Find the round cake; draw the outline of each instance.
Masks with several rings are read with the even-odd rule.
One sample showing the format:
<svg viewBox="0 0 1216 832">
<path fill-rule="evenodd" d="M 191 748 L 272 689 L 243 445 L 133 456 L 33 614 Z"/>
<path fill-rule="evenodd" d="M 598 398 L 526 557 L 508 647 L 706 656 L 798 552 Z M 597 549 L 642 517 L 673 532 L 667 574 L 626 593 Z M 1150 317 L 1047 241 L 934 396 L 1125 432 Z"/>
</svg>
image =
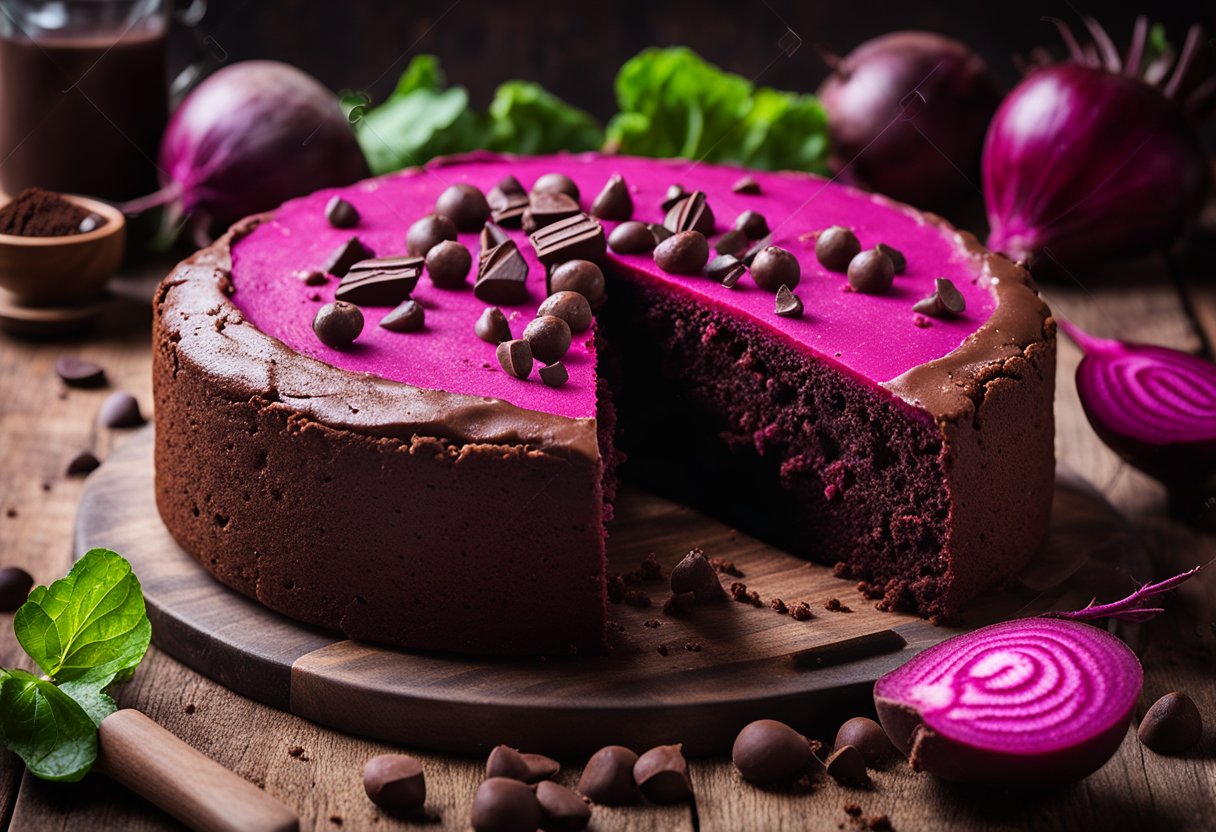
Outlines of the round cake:
<svg viewBox="0 0 1216 832">
<path fill-rule="evenodd" d="M 1045 538 L 1052 495 L 1055 326 L 1028 273 L 934 216 L 814 176 L 595 154 L 521 158 L 476 154 L 308 196 L 239 223 L 164 279 L 155 300 L 156 491 L 161 517 L 177 541 L 220 581 L 283 614 L 359 638 L 419 649 L 495 654 L 556 654 L 603 649 L 608 601 L 605 542 L 620 459 L 642 484 L 673 494 L 857 581 L 880 605 L 945 618 L 1022 567 Z M 317 314 L 336 300 L 359 306 L 365 324 L 353 344 L 325 329 Z M 437 209 L 460 225 L 455 237 L 471 254 L 464 280 L 457 248 L 423 261 L 446 221 L 424 220 Z M 551 291 L 577 289 L 590 303 L 564 295 L 540 309 Z"/>
</svg>

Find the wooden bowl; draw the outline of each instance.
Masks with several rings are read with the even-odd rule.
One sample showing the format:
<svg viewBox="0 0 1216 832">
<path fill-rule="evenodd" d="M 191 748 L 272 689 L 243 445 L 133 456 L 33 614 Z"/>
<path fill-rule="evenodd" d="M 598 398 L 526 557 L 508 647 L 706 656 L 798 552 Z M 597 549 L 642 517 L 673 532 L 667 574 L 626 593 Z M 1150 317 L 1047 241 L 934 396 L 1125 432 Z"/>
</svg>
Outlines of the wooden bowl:
<svg viewBox="0 0 1216 832">
<path fill-rule="evenodd" d="M 0 234 L 0 286 L 12 293 L 15 301 L 26 306 L 61 306 L 77 304 L 98 297 L 117 268 L 123 255 L 125 242 L 125 216 L 116 208 L 101 201 L 74 195 L 63 195 L 65 199 L 105 218 L 105 223 L 94 231 L 66 236 L 41 237 Z"/>
</svg>

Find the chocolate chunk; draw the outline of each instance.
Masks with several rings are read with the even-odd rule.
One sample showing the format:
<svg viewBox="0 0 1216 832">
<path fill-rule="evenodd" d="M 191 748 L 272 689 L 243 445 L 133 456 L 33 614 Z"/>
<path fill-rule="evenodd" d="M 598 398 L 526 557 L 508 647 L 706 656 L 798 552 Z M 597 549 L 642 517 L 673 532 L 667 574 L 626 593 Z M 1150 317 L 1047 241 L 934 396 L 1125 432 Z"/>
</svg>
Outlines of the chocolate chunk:
<svg viewBox="0 0 1216 832">
<path fill-rule="evenodd" d="M 514 241 L 509 240 L 492 249 L 481 261 L 478 275 L 474 290 L 475 297 L 487 303 L 509 305 L 524 303 L 528 300 L 526 281 L 528 274 L 528 266 Z"/>
<path fill-rule="evenodd" d="M 318 339 L 324 344 L 336 349 L 347 347 L 358 337 L 363 328 L 364 318 L 360 309 L 350 302 L 337 301 L 321 306 L 313 320 L 313 329 Z"/>
<path fill-rule="evenodd" d="M 527 784 L 509 778 L 495 777 L 483 781 L 476 791 L 470 813 L 470 824 L 475 832 L 532 832 L 538 828 L 542 817 L 539 803 L 533 791 Z"/>
<path fill-rule="evenodd" d="M 708 261 L 708 244 L 704 235 L 697 231 L 688 230 L 680 232 L 665 240 L 656 247 L 654 254 L 654 260 L 659 267 L 668 273 L 687 275 L 698 274 Z"/>
<path fill-rule="evenodd" d="M 646 224 L 635 221 L 628 221 L 620 224 L 609 234 L 607 246 L 613 251 L 622 254 L 631 254 L 650 252 L 656 244 L 654 236 Z"/>
<path fill-rule="evenodd" d="M 361 242 L 358 237 L 351 237 L 332 252 L 324 264 L 320 267 L 322 271 L 338 277 L 344 277 L 355 263 L 374 258 L 376 253 Z"/>
<path fill-rule="evenodd" d="M 540 827 L 545 832 L 575 832 L 587 828 L 591 817 L 591 809 L 583 799 L 572 790 L 551 781 L 543 781 L 537 785 L 536 796 L 542 812 Z"/>
<path fill-rule="evenodd" d="M 360 220 L 359 212 L 350 202 L 338 195 L 334 195 L 325 206 L 325 216 L 327 221 L 332 227 L 343 229 L 354 227 Z"/>
<path fill-rule="evenodd" d="M 33 586 L 33 578 L 29 573 L 19 567 L 9 566 L 0 568 L 0 613 L 13 612 L 25 603 Z"/>
<path fill-rule="evenodd" d="M 746 270 L 745 264 L 735 256 L 728 254 L 721 254 L 712 259 L 706 267 L 706 273 L 709 278 L 716 281 L 729 288 L 733 288 Z"/>
<path fill-rule="evenodd" d="M 483 258 L 492 250 L 503 243 L 510 241 L 509 235 L 498 224 L 491 222 L 487 222 L 483 227 L 480 233 L 479 241 L 481 250 L 480 257 Z"/>
<path fill-rule="evenodd" d="M 668 187 L 661 205 L 662 210 L 666 213 L 687 196 L 687 193 L 680 184 L 673 184 Z"/>
<path fill-rule="evenodd" d="M 495 185 L 493 190 L 497 190 L 503 193 L 510 194 L 524 194 L 525 190 L 517 178 L 513 175 L 507 174 Z"/>
<path fill-rule="evenodd" d="M 472 262 L 471 254 L 465 246 L 455 241 L 441 241 L 429 251 L 425 257 L 426 270 L 435 286 L 446 289 L 458 289 L 464 287 Z"/>
<path fill-rule="evenodd" d="M 705 193 L 701 191 L 695 191 L 682 199 L 668 210 L 663 224 L 674 233 L 691 230 L 695 230 L 707 236 L 712 234 L 714 229 L 714 215 L 707 202 Z"/>
<path fill-rule="evenodd" d="M 833 226 L 821 231 L 816 240 L 815 250 L 817 259 L 828 270 L 842 273 L 846 272 L 853 258 L 861 252 L 861 245 L 853 231 L 841 226 Z"/>
<path fill-rule="evenodd" d="M 142 426 L 145 422 L 137 400 L 129 393 L 120 391 L 111 394 L 101 405 L 98 418 L 101 424 L 110 428 L 129 428 Z"/>
<path fill-rule="evenodd" d="M 772 244 L 771 235 L 768 235 L 754 242 L 744 253 L 741 258 L 746 264 L 750 267 L 760 252 Z"/>
<path fill-rule="evenodd" d="M 327 284 L 329 280 L 328 276 L 324 272 L 313 270 L 300 270 L 295 273 L 298 280 L 306 286 L 318 286 Z"/>
<path fill-rule="evenodd" d="M 337 300 L 361 306 L 394 306 L 406 300 L 415 289 L 422 273 L 423 257 L 394 257 L 365 260 L 353 265 L 337 287 L 335 294 Z"/>
<path fill-rule="evenodd" d="M 834 780 L 843 785 L 858 787 L 867 787 L 871 783 L 862 754 L 854 746 L 846 745 L 836 749 L 828 758 L 826 762 L 826 771 Z"/>
<path fill-rule="evenodd" d="M 913 311 L 922 314 L 938 318 L 950 318 L 960 315 L 965 309 L 965 299 L 950 280 L 940 277 L 935 279 L 935 291 L 913 305 Z"/>
<path fill-rule="evenodd" d="M 796 257 L 788 251 L 780 247 L 769 245 L 757 253 L 750 265 L 751 275 L 756 284 L 767 291 L 775 293 L 783 285 L 793 290 L 800 282 L 800 266 Z"/>
<path fill-rule="evenodd" d="M 855 717 L 845 722 L 838 731 L 835 739 L 834 748 L 841 748 L 845 746 L 853 746 L 861 754 L 866 765 L 870 768 L 878 768 L 894 757 L 896 750 L 882 727 L 874 720 L 864 717 Z"/>
<path fill-rule="evenodd" d="M 407 253 L 412 256 L 425 256 L 429 250 L 443 240 L 457 240 L 457 227 L 448 217 L 437 214 L 432 214 L 423 217 L 412 224 L 407 233 L 406 242 Z"/>
<path fill-rule="evenodd" d="M 765 785 L 791 782 L 802 776 L 812 767 L 813 755 L 809 741 L 802 735 L 784 723 L 768 719 L 761 719 L 748 724 L 737 736 L 732 749 L 732 761 L 744 779 L 754 784 Z"/>
<path fill-rule="evenodd" d="M 572 339 L 570 327 L 563 319 L 552 315 L 545 315 L 536 318 L 527 324 L 522 336 L 529 344 L 533 356 L 547 364 L 558 361 L 568 352 Z"/>
<path fill-rule="evenodd" d="M 849 286 L 855 291 L 868 294 L 882 294 L 890 290 L 893 284 L 894 268 L 890 258 L 875 249 L 859 252 L 848 265 L 847 276 Z"/>
<path fill-rule="evenodd" d="M 565 321 L 572 333 L 580 333 L 589 329 L 593 320 L 592 310 L 588 301 L 581 293 L 567 290 L 556 292 L 548 297 L 541 305 L 537 312 L 537 316 L 555 316 Z"/>
<path fill-rule="evenodd" d="M 597 264 L 587 260 L 570 260 L 554 268 L 548 275 L 548 293 L 553 294 L 565 291 L 577 292 L 585 297 L 593 309 L 601 304 L 605 296 L 605 278 L 602 270 Z"/>
<path fill-rule="evenodd" d="M 739 194 L 758 195 L 761 193 L 761 187 L 752 175 L 745 175 L 732 185 L 732 191 Z"/>
<path fill-rule="evenodd" d="M 527 783 L 534 783 L 554 777 L 560 769 L 559 764 L 551 758 L 536 754 L 524 754 L 506 745 L 500 745 L 491 750 L 486 765 L 486 778 L 504 777 Z"/>
<path fill-rule="evenodd" d="M 487 194 L 487 202 L 491 211 L 490 216 L 494 223 L 518 228 L 521 223 L 524 213 L 530 206 L 530 200 L 527 194 L 521 189 L 517 191 L 505 191 L 501 189 L 501 183 Z"/>
<path fill-rule="evenodd" d="M 100 466 L 100 460 L 91 452 L 86 450 L 79 452 L 72 457 L 67 466 L 65 472 L 69 476 L 83 476 L 88 474 Z"/>
<path fill-rule="evenodd" d="M 907 263 L 905 255 L 898 250 L 884 243 L 879 242 L 874 248 L 889 257 L 893 264 L 895 274 L 898 275 L 902 274 L 906 271 Z"/>
<path fill-rule="evenodd" d="M 498 307 L 487 307 L 480 316 L 475 325 L 475 334 L 482 340 L 492 344 L 496 344 L 511 340 L 511 333 L 509 323 L 505 314 Z"/>
<path fill-rule="evenodd" d="M 655 246 L 674 235 L 673 232 L 664 225 L 656 223 L 647 223 L 647 228 L 651 231 Z"/>
<path fill-rule="evenodd" d="M 606 248 L 604 231 L 599 222 L 585 214 L 579 214 L 554 223 L 531 234 L 530 239 L 539 260 L 547 266 L 574 259 L 599 261 L 603 259 Z"/>
<path fill-rule="evenodd" d="M 523 215 L 522 224 L 525 231 L 532 233 L 551 224 L 582 214 L 578 203 L 565 194 L 554 192 L 544 192 L 537 194 L 533 194 L 528 208 Z"/>
<path fill-rule="evenodd" d="M 743 232 L 737 229 L 733 229 L 720 237 L 714 244 L 714 249 L 720 254 L 727 254 L 739 257 L 747 251 L 749 244 L 747 235 Z"/>
<path fill-rule="evenodd" d="M 633 768 L 633 778 L 643 795 L 653 803 L 668 804 L 688 801 L 692 796 L 692 789 L 687 770 L 687 763 L 681 751 L 681 745 L 662 745 L 651 749 L 640 756 Z"/>
<path fill-rule="evenodd" d="M 390 812 L 411 812 L 419 809 L 425 804 L 426 792 L 424 771 L 420 762 L 414 758 L 403 754 L 382 754 L 369 759 L 363 768 L 363 785 L 368 798 L 376 805 Z"/>
<path fill-rule="evenodd" d="M 497 346 L 496 355 L 500 365 L 510 375 L 522 380 L 527 378 L 531 371 L 533 364 L 533 357 L 530 345 L 525 339 L 515 339 L 502 342 Z"/>
<path fill-rule="evenodd" d="M 753 210 L 746 210 L 735 219 L 734 229 L 741 231 L 750 239 L 759 239 L 769 234 L 769 227 L 764 216 Z"/>
<path fill-rule="evenodd" d="M 622 177 L 618 174 L 613 174 L 593 203 L 590 211 L 591 215 L 602 219 L 614 221 L 625 221 L 631 218 L 633 211 L 633 201 L 627 185 Z"/>
<path fill-rule="evenodd" d="M 425 321 L 425 313 L 423 308 L 416 300 L 408 299 L 402 303 L 383 317 L 379 322 L 379 326 L 387 330 L 400 333 L 413 332 L 423 328 Z"/>
<path fill-rule="evenodd" d="M 672 570 L 670 576 L 670 588 L 674 594 L 692 593 L 696 601 L 706 602 L 725 598 L 726 594 L 718 578 L 717 573 L 700 548 L 693 548 Z"/>
<path fill-rule="evenodd" d="M 589 759 L 579 779 L 577 791 L 596 803 L 609 806 L 634 804 L 640 800 L 640 793 L 635 783 L 633 770 L 640 757 L 633 751 L 622 746 L 613 745 L 602 748 Z"/>
<path fill-rule="evenodd" d="M 578 187 L 570 177 L 561 173 L 548 173 L 540 177 L 533 183 L 532 194 L 551 193 L 558 193 L 566 195 L 577 203 L 580 195 Z"/>
<path fill-rule="evenodd" d="M 777 291 L 775 305 L 775 314 L 782 317 L 798 318 L 803 315 L 803 304 L 799 297 L 792 292 L 784 283 Z"/>
<path fill-rule="evenodd" d="M 101 365 L 72 355 L 61 355 L 56 360 L 55 366 L 56 372 L 65 384 L 70 387 L 83 388 L 93 388 L 105 386 L 107 382 L 105 371 Z"/>
<path fill-rule="evenodd" d="M 485 196 L 478 188 L 467 183 L 456 183 L 445 189 L 436 201 L 434 209 L 436 214 L 448 217 L 454 224 L 458 231 L 468 232 L 477 231 L 490 217 L 490 207 Z"/>
<path fill-rule="evenodd" d="M 1169 755 L 1181 754 L 1194 747 L 1202 737 L 1202 719 L 1199 711 L 1192 699 L 1183 692 L 1171 692 L 1158 699 L 1146 713 L 1138 728 L 1138 737 L 1145 746 L 1158 754 Z"/>
<path fill-rule="evenodd" d="M 553 388 L 557 388 L 565 385 L 569 379 L 568 369 L 559 361 L 541 368 L 538 373 L 543 383 L 547 386 Z"/>
</svg>

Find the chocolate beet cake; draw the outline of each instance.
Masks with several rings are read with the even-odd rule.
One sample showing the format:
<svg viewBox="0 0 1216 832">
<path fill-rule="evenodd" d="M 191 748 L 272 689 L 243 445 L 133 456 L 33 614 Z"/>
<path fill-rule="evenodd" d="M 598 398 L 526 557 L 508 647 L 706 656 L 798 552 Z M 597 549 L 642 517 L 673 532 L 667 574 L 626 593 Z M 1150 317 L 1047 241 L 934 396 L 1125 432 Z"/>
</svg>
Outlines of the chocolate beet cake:
<svg viewBox="0 0 1216 832">
<path fill-rule="evenodd" d="M 621 450 L 640 481 L 722 511 L 731 521 L 856 580 L 884 606 L 945 617 L 1025 564 L 1045 535 L 1052 493 L 1055 326 L 1028 273 L 930 215 L 808 175 L 749 172 L 722 166 L 595 155 L 513 158 L 476 154 L 294 200 L 271 214 L 246 219 L 164 279 L 155 301 L 156 488 L 160 515 L 178 542 L 222 582 L 287 615 L 361 638 L 412 648 L 498 654 L 555 654 L 602 647 L 606 616 L 605 535 Z M 335 298 L 360 306 L 365 325 L 353 344 L 314 320 Z M 596 307 L 589 329 L 545 319 L 529 327 L 551 289 L 583 292 L 560 312 L 568 323 Z M 425 262 L 417 258 L 446 236 L 462 243 Z M 454 223 L 427 219 L 437 206 Z"/>
</svg>

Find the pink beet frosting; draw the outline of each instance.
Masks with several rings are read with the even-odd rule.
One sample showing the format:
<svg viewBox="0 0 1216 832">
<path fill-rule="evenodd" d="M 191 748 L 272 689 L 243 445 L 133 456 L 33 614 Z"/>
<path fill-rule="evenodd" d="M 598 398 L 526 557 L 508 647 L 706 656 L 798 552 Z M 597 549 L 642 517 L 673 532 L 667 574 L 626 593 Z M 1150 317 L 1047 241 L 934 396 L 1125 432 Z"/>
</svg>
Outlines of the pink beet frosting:
<svg viewBox="0 0 1216 832">
<path fill-rule="evenodd" d="M 534 374 L 523 382 L 500 370 L 493 346 L 476 338 L 472 327 L 486 305 L 474 297 L 472 272 L 465 290 L 438 290 L 425 275 L 413 296 L 426 310 L 426 328 L 414 333 L 393 333 L 376 325 L 389 308 L 365 308 L 365 330 L 352 348 L 340 351 L 322 345 L 310 326 L 319 305 L 333 300 L 337 280 L 319 287 L 306 286 L 294 273 L 319 268 L 335 248 L 354 234 L 381 256 L 402 254 L 408 226 L 432 209 L 437 196 L 451 183 L 467 181 L 486 191 L 509 173 L 527 188 L 543 173 L 564 172 L 576 180 L 586 210 L 612 174 L 621 173 L 633 194 L 635 220 L 662 222 L 661 199 L 672 182 L 705 192 L 716 219 L 716 234 L 725 233 L 740 212 L 751 208 L 766 216 L 775 244 L 794 252 L 802 266 L 802 280 L 796 290 L 807 310 L 800 319 L 776 317 L 773 297 L 745 277 L 733 291 L 703 277 L 669 276 L 657 268 L 649 255 L 608 255 L 611 265 L 679 288 L 775 330 L 809 352 L 877 385 L 951 352 L 989 317 L 996 304 L 991 288 L 982 281 L 978 264 L 949 231 L 928 223 L 921 215 L 810 175 L 751 172 L 763 191 L 758 195 L 733 194 L 731 186 L 744 172 L 737 168 L 688 162 L 585 154 L 511 159 L 482 154 L 363 182 L 340 191 L 326 190 L 287 203 L 233 248 L 234 301 L 252 323 L 299 352 L 337 367 L 428 388 L 502 399 L 521 407 L 578 419 L 595 416 L 595 352 L 589 332 L 577 336 L 565 360 L 570 382 L 558 390 L 544 386 Z M 845 291 L 845 276 L 827 271 L 815 259 L 813 233 L 833 224 L 853 228 L 865 249 L 883 241 L 905 253 L 909 265 L 888 295 L 871 296 Z M 949 277 L 966 298 L 967 310 L 960 319 L 916 322 L 912 303 L 931 292 L 938 276 Z M 531 268 L 528 303 L 505 309 L 517 338 L 544 298 L 544 273 L 523 231 L 511 230 Z M 331 228 L 324 218 L 324 204 L 339 191 L 361 212 L 361 224 L 349 230 Z M 477 261 L 478 234 L 459 235 Z M 617 223 L 603 222 L 607 234 Z"/>
</svg>

